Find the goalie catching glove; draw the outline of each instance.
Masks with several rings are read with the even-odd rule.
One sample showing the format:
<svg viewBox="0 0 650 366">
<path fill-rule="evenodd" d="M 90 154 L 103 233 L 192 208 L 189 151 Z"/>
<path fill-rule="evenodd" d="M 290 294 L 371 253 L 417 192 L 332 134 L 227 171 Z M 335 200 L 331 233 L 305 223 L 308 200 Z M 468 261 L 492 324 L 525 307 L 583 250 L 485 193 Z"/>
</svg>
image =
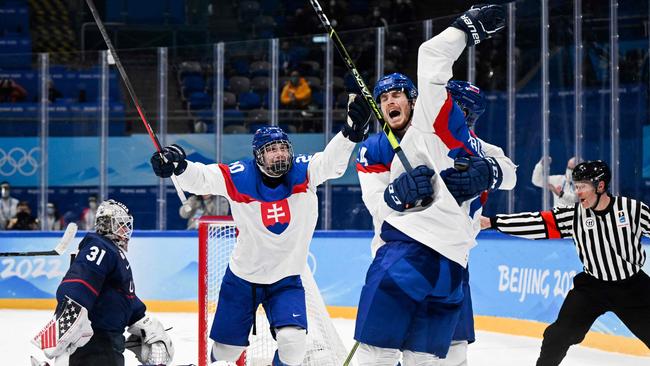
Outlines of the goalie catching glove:
<svg viewBox="0 0 650 366">
<path fill-rule="evenodd" d="M 454 168 L 447 169 L 440 174 L 444 182 L 450 192 L 459 204 L 475 197 L 487 190 L 492 191 L 498 189 L 501 184 L 503 178 L 501 168 L 495 159 L 490 157 L 483 158 L 474 156 L 466 157 L 456 158 L 454 162 Z"/>
<path fill-rule="evenodd" d="M 453 22 L 451 26 L 464 31 L 467 35 L 468 39 L 467 44 L 471 46 L 478 44 L 482 41 L 490 38 L 497 32 L 505 27 L 505 20 L 506 14 L 504 8 L 499 5 L 474 5 L 462 15 Z"/>
<path fill-rule="evenodd" d="M 144 317 L 129 327 L 127 330 L 131 334 L 126 342 L 134 345 L 127 348 L 135 353 L 136 357 L 142 364 L 151 365 L 169 364 L 173 360 L 174 350 L 171 339 L 160 322 L 155 318 L 146 315 Z"/>
<path fill-rule="evenodd" d="M 164 178 L 168 178 L 174 175 L 179 175 L 183 173 L 187 167 L 186 154 L 181 146 L 173 144 L 163 148 L 161 152 L 155 152 L 152 156 L 150 160 L 154 173 L 159 177 Z M 162 159 L 161 154 L 164 156 L 167 162 Z"/>
<path fill-rule="evenodd" d="M 384 194 L 384 200 L 391 209 L 401 212 L 405 210 L 416 206 L 417 202 L 425 199 L 433 195 L 433 188 L 431 179 L 436 172 L 424 165 L 420 165 L 412 170 L 410 173 L 404 172 L 386 187 Z"/>
<path fill-rule="evenodd" d="M 66 353 L 69 355 L 75 352 L 77 348 L 83 347 L 90 339 L 93 335 L 93 331 L 88 316 L 87 309 L 69 297 L 65 295 L 65 303 L 62 310 L 33 338 L 31 342 L 42 350 L 47 358 L 52 359 L 60 356 Z"/>
</svg>

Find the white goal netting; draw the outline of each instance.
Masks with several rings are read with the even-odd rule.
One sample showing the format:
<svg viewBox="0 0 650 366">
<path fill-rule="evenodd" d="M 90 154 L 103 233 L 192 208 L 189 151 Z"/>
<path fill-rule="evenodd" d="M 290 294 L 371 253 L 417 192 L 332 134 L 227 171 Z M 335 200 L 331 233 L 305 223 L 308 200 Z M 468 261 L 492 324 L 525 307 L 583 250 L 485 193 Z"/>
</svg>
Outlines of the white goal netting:
<svg viewBox="0 0 650 366">
<path fill-rule="evenodd" d="M 209 366 L 209 352 L 212 342 L 208 338 L 218 301 L 218 296 L 222 280 L 233 249 L 236 244 L 237 231 L 233 221 L 226 217 L 205 217 L 200 219 L 199 230 L 199 355 L 199 366 Z M 301 275 L 302 281 L 305 291 L 308 320 L 307 352 L 302 365 L 309 366 L 341 366 L 346 358 L 346 351 L 340 338 L 327 312 L 324 302 L 309 268 L 305 263 L 305 269 Z M 270 365 L 277 346 L 269 330 L 269 323 L 261 306 L 257 309 L 256 320 L 257 335 L 250 334 L 249 338 L 250 346 L 246 349 L 245 365 Z"/>
</svg>

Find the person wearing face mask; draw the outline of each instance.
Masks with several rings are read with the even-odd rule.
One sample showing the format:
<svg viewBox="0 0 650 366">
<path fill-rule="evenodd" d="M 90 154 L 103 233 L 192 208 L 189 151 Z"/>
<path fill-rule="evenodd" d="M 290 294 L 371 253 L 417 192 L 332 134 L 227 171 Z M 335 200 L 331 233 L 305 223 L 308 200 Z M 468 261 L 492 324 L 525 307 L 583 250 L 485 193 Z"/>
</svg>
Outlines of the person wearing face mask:
<svg viewBox="0 0 650 366">
<path fill-rule="evenodd" d="M 96 213 L 98 207 L 97 202 L 97 197 L 93 195 L 88 197 L 88 207 L 83 209 L 81 216 L 81 229 L 88 230 L 92 229 L 95 221 Z"/>
<path fill-rule="evenodd" d="M 7 230 L 38 230 L 38 221 L 31 213 L 31 209 L 27 201 L 20 201 L 17 206 L 17 212 L 14 218 L 11 219 L 7 225 Z"/>
<path fill-rule="evenodd" d="M 61 216 L 58 211 L 55 204 L 51 202 L 47 204 L 47 226 L 50 230 L 57 231 L 62 230 L 63 225 L 63 221 Z"/>
<path fill-rule="evenodd" d="M 17 213 L 18 199 L 14 198 L 10 196 L 10 184 L 5 181 L 0 184 L 0 230 L 5 230 L 10 220 L 15 217 Z"/>
<path fill-rule="evenodd" d="M 310 104 L 312 95 L 311 88 L 305 79 L 301 77 L 299 72 L 294 70 L 290 73 L 290 78 L 283 88 L 281 95 L 281 103 L 284 107 L 291 108 L 304 109 Z"/>
<path fill-rule="evenodd" d="M 157 176 L 164 178 L 176 175 L 183 190 L 200 195 L 220 195 L 228 200 L 234 221 L 238 229 L 237 241 L 221 284 L 218 303 L 209 337 L 214 341 L 211 351 L 211 361 L 237 361 L 249 343 L 249 335 L 258 305 L 263 304 L 278 347 L 272 362 L 274 366 L 301 365 L 305 359 L 307 323 L 304 287 L 299 276 L 306 266 L 308 250 L 317 221 L 319 202 L 316 188 L 326 181 L 342 176 L 347 169 L 350 157 L 357 143 L 366 140 L 369 128 L 369 119 L 362 121 L 348 121 L 341 132 L 334 136 L 323 151 L 310 155 L 294 155 L 292 145 L 287 134 L 279 127 L 272 126 L 262 127 L 255 132 L 252 143 L 252 157 L 228 164 L 205 164 L 187 161 L 185 151 L 178 145 L 167 146 L 162 150 L 165 160 L 156 152 L 151 158 L 152 169 Z"/>
<path fill-rule="evenodd" d="M 650 237 L 650 209 L 642 202 L 622 196 L 613 196 L 607 191 L 612 175 L 609 167 L 604 161 L 596 160 L 577 164 L 572 174 L 579 202 L 570 207 L 555 207 L 549 211 L 497 215 L 493 217 L 481 217 L 481 228 L 494 228 L 503 233 L 529 239 L 573 238 L 584 271 L 574 276 L 573 285 L 562 305 L 557 318 L 545 331 L 537 366 L 557 366 L 564 358 L 570 346 L 581 343 L 596 318 L 610 310 L 650 349 L 650 277 L 642 270 L 646 257 L 640 236 Z"/>
<path fill-rule="evenodd" d="M 222 197 L 214 195 L 192 195 L 179 209 L 179 214 L 182 218 L 187 219 L 187 230 L 197 230 L 199 225 L 199 219 L 203 216 L 223 216 L 228 215 L 229 209 L 228 202 Z"/>
<path fill-rule="evenodd" d="M 553 207 L 560 207 L 573 206 L 577 201 L 574 184 L 571 176 L 576 164 L 576 160 L 574 156 L 567 161 L 566 171 L 564 175 L 550 175 L 546 186 L 553 194 Z M 536 187 L 544 188 L 543 179 L 543 167 L 544 157 L 535 166 L 532 175 L 532 182 Z M 551 162 L 551 157 L 547 157 L 549 166 Z"/>
</svg>

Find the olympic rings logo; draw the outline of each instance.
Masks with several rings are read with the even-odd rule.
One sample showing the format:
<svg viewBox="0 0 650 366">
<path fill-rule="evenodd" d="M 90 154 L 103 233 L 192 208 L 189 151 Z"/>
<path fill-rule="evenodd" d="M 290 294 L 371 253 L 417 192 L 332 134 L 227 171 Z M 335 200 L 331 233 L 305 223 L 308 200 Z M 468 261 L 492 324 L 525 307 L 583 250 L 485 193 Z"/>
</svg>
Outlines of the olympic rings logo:
<svg viewBox="0 0 650 366">
<path fill-rule="evenodd" d="M 15 147 L 7 152 L 4 149 L 0 148 L 0 175 L 5 176 L 12 176 L 17 173 L 26 176 L 31 176 L 35 174 L 39 167 L 39 160 L 40 148 L 36 147 L 32 148 L 28 153 L 24 148 Z"/>
</svg>

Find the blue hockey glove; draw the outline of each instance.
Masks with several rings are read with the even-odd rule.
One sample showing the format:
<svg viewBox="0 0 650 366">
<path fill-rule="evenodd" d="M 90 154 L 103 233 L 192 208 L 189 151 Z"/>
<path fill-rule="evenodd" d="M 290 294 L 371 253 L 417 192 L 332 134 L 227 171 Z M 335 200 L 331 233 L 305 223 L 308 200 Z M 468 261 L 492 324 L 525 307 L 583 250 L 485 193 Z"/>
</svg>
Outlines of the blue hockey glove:
<svg viewBox="0 0 650 366">
<path fill-rule="evenodd" d="M 357 143 L 365 140 L 368 136 L 370 122 L 372 119 L 372 114 L 370 108 L 364 98 L 359 95 L 354 94 L 350 94 L 348 102 L 347 120 L 342 130 L 343 135 L 353 142 Z"/>
<path fill-rule="evenodd" d="M 505 22 L 506 14 L 504 8 L 500 5 L 488 5 L 480 4 L 473 6 L 467 11 L 453 22 L 451 26 L 459 29 L 465 32 L 468 37 L 468 46 L 472 46 L 478 44 L 482 41 L 490 38 L 497 32 L 505 27 Z"/>
<path fill-rule="evenodd" d="M 433 195 L 433 188 L 431 179 L 436 172 L 424 165 L 420 165 L 412 170 L 410 173 L 403 173 L 390 184 L 386 188 L 384 194 L 384 200 L 391 209 L 401 212 L 407 209 L 415 206 L 417 202 Z"/>
<path fill-rule="evenodd" d="M 483 158 L 474 156 L 466 157 L 456 158 L 454 162 L 454 168 L 447 169 L 440 174 L 450 192 L 459 204 L 477 196 L 482 192 L 488 190 L 497 190 L 502 181 L 502 171 L 496 160 L 490 157 Z"/>
<path fill-rule="evenodd" d="M 163 148 L 162 153 L 168 162 L 164 162 L 159 153 L 155 151 L 150 160 L 154 172 L 158 177 L 167 178 L 173 174 L 178 175 L 182 174 L 185 170 L 187 166 L 186 155 L 183 149 L 178 145 L 174 144 Z M 178 163 L 175 167 L 173 163 Z"/>
</svg>

